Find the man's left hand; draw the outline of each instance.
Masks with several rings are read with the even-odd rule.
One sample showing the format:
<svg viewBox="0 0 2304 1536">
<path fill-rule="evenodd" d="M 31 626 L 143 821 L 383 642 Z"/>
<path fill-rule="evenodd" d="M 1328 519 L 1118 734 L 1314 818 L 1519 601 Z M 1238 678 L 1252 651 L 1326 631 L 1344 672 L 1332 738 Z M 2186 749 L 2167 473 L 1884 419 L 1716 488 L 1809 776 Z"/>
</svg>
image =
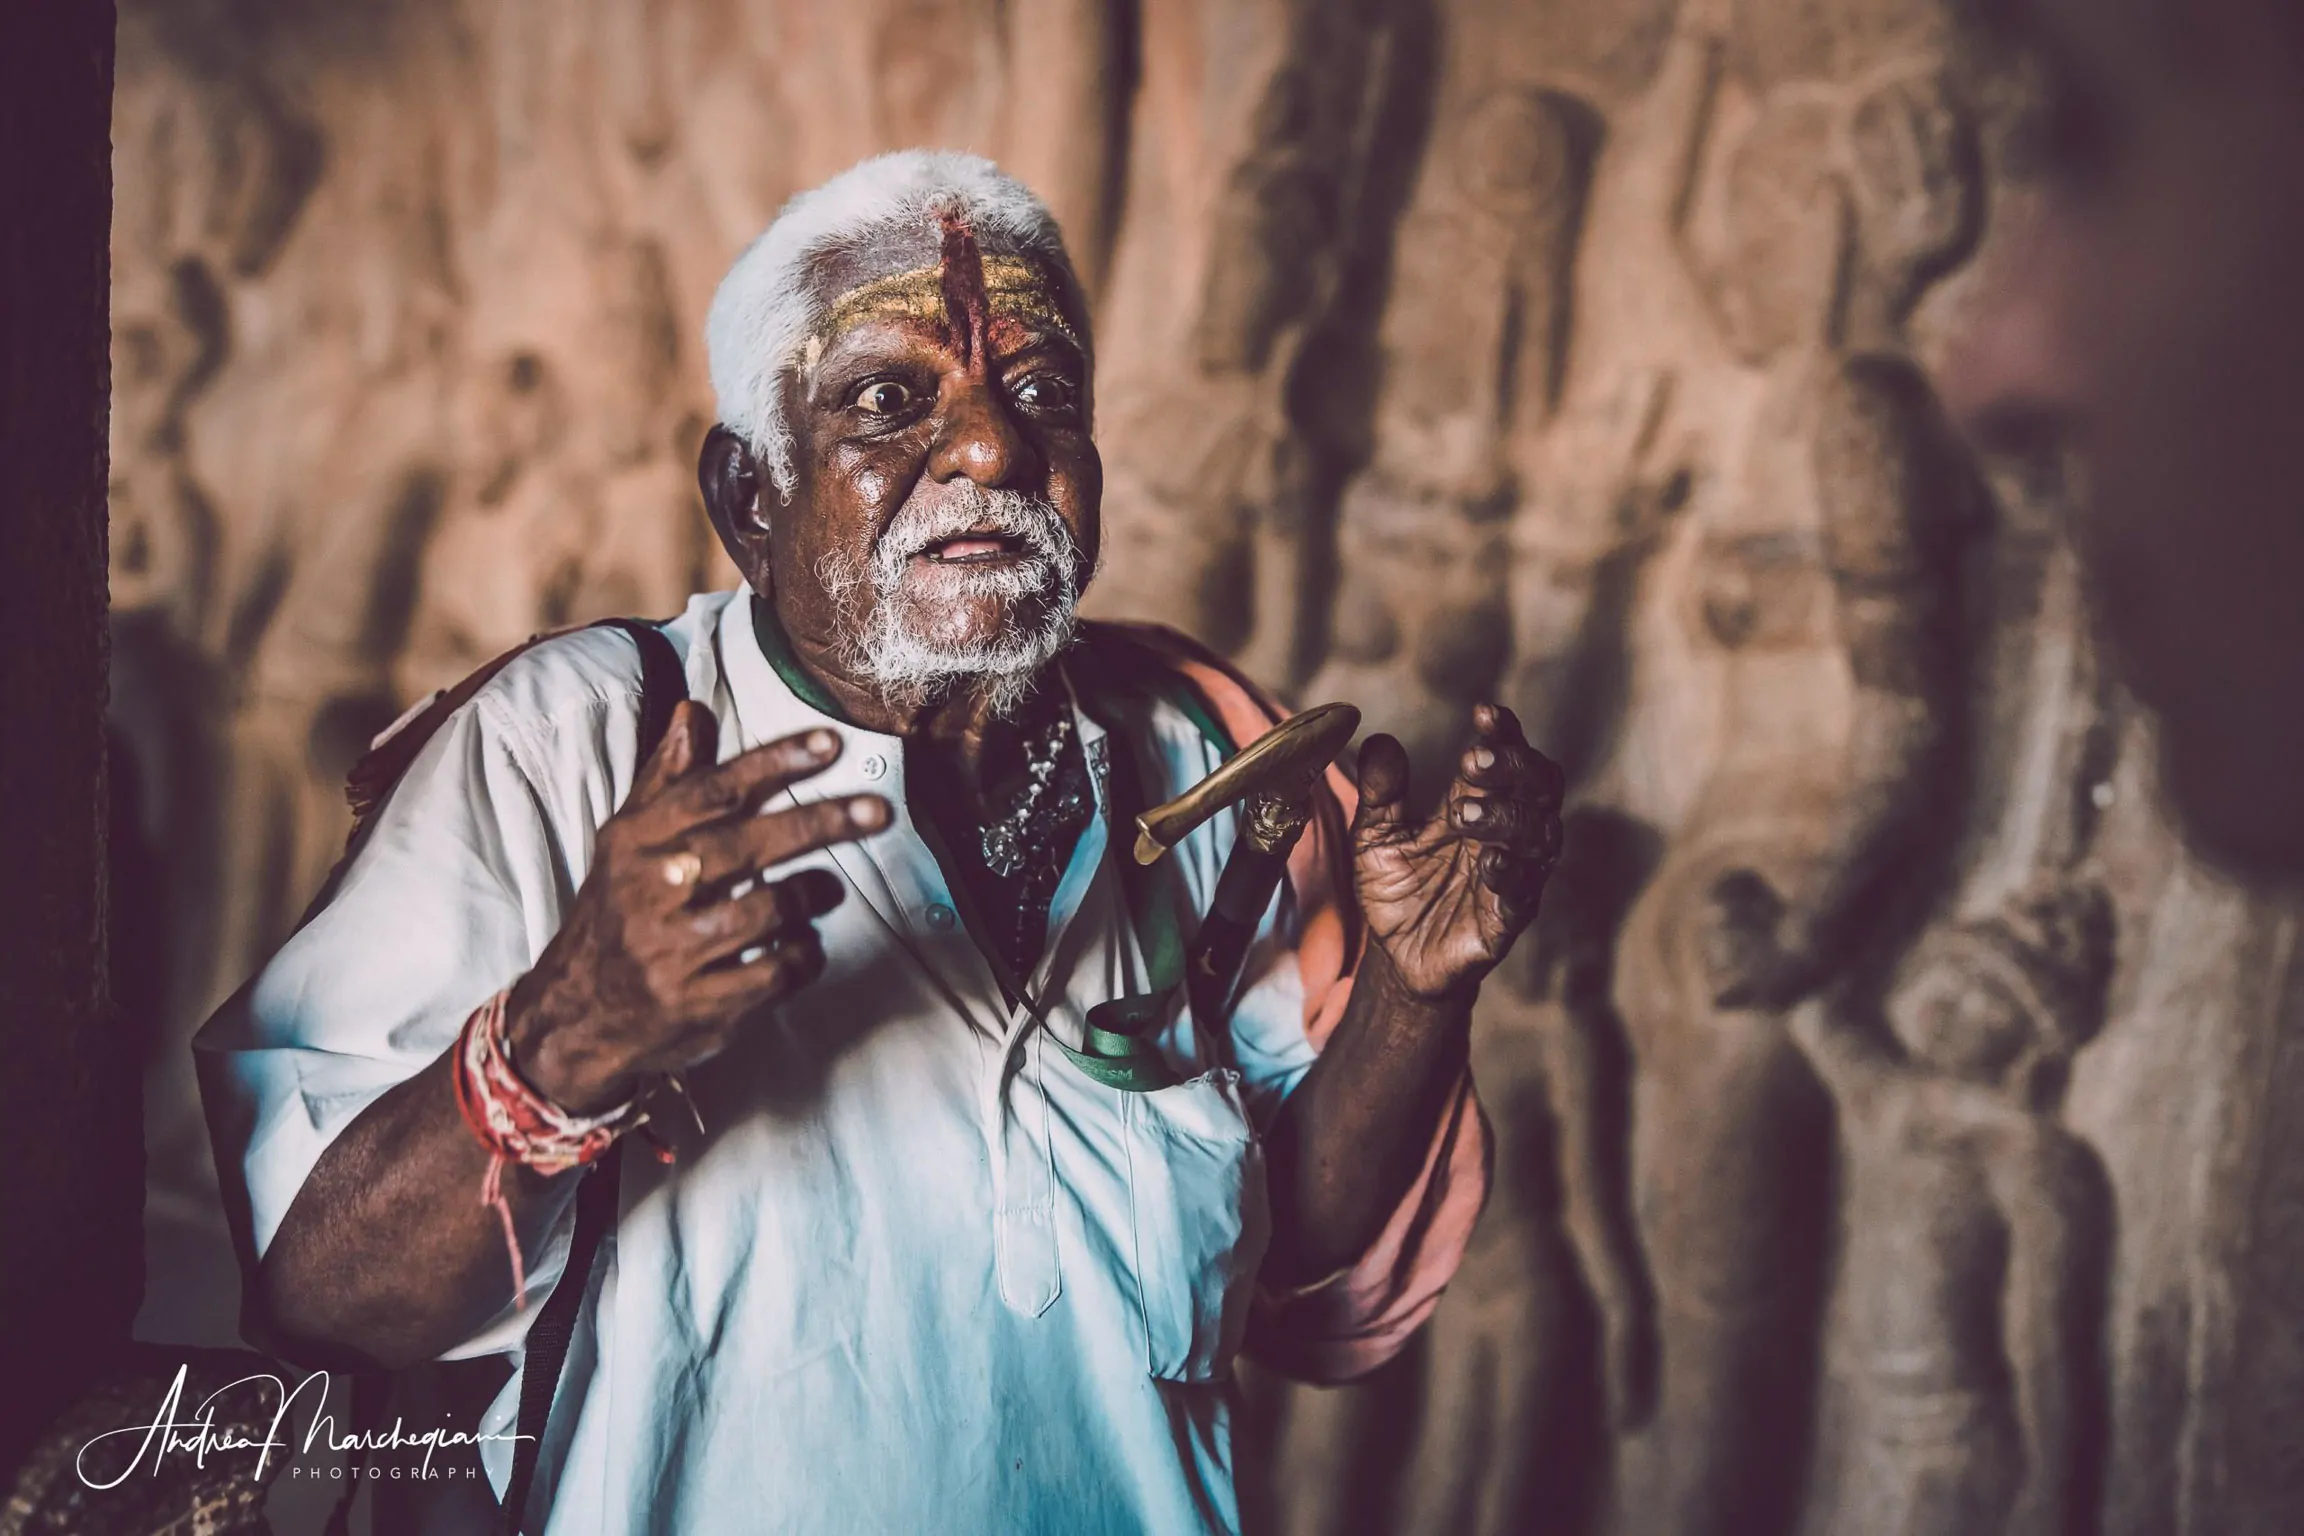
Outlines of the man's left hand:
<svg viewBox="0 0 2304 1536">
<path fill-rule="evenodd" d="M 1361 750 L 1358 771 L 1360 803 L 1352 834 L 1357 895 L 1371 932 L 1407 991 L 1428 1002 L 1463 997 L 1497 964 L 1538 911 L 1542 891 L 1561 850 L 1563 776 L 1556 764 L 1527 744 L 1511 711 L 1483 704 L 1474 711 L 1475 737 L 1438 812 L 1421 824 L 1406 813 L 1410 768 L 1402 745 L 1390 735 L 1371 736 Z"/>
</svg>

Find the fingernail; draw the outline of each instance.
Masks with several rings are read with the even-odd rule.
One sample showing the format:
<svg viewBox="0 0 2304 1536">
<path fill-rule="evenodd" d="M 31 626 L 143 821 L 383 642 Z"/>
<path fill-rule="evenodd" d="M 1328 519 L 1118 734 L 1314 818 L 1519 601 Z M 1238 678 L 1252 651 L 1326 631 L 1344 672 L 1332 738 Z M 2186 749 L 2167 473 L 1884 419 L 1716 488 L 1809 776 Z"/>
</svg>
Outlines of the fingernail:
<svg viewBox="0 0 2304 1536">
<path fill-rule="evenodd" d="M 827 730 L 817 730 L 810 733 L 805 742 L 806 749 L 812 756 L 823 756 L 832 752 L 836 744 L 836 739 L 833 733 Z"/>
<path fill-rule="evenodd" d="M 1459 813 L 1460 819 L 1465 822 L 1476 822 L 1482 820 L 1484 816 L 1484 807 L 1478 801 L 1467 801 L 1461 804 Z"/>
<path fill-rule="evenodd" d="M 1496 761 L 1496 754 L 1490 749 L 1482 747 L 1474 750 L 1472 757 L 1473 765 L 1476 770 L 1485 770 L 1493 767 Z"/>
<path fill-rule="evenodd" d="M 887 808 L 885 802 L 875 797 L 851 800 L 849 811 L 852 822 L 860 827 L 873 828 L 881 826 L 887 820 Z"/>
</svg>

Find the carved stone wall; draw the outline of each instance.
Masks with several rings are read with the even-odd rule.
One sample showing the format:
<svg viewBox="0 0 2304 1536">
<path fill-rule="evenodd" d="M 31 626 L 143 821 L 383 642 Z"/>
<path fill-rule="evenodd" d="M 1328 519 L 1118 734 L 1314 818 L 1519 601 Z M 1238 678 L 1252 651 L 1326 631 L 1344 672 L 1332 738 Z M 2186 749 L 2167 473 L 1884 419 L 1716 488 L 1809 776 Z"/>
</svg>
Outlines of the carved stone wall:
<svg viewBox="0 0 2304 1536">
<path fill-rule="evenodd" d="M 982 148 L 1042 188 L 1065 224 L 1097 302 L 1109 552 L 1091 607 L 1183 624 L 1301 699 L 1352 698 L 1436 780 L 1476 698 L 1501 695 L 1575 777 L 1570 855 L 1540 928 L 1484 997 L 1476 1061 L 1498 1136 L 1498 1193 L 1454 1292 L 1406 1358 L 1338 1392 L 1247 1383 L 1242 1493 L 1269 1532 L 2267 1531 L 2304 1525 L 2304 1472 L 2284 1449 L 2304 1387 L 2304 1070 L 2293 917 L 2189 863 L 2153 806 L 2150 741 L 2095 664 L 2053 475 L 1968 459 L 1943 425 L 1925 376 L 2019 187 L 2007 172 L 2016 92 L 1956 28 L 1952 0 L 580 0 L 142 0 L 122 8 L 115 135 L 114 719 L 140 798 L 124 844 L 149 864 L 123 892 L 152 1018 L 148 1337 L 227 1336 L 233 1283 L 181 1040 L 288 927 L 341 841 L 343 769 L 403 705 L 540 627 L 603 613 L 671 613 L 688 591 L 733 579 L 707 535 L 690 470 L 711 409 L 697 337 L 712 283 L 786 196 L 874 150 L 919 142 Z"/>
</svg>

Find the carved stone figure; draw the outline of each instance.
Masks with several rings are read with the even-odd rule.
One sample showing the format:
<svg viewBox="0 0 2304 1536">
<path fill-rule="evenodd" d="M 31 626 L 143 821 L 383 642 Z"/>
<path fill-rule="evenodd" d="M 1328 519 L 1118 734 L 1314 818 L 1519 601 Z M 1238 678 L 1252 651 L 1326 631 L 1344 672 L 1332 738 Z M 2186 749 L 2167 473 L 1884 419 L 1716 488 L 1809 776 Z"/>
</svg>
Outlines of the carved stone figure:
<svg viewBox="0 0 2304 1536">
<path fill-rule="evenodd" d="M 1690 265 L 1717 321 L 1736 381 L 1695 380 L 1686 472 L 1699 486 L 1662 566 L 1676 576 L 1684 663 L 1710 681 L 1701 721 L 1715 747 L 1664 864 L 1628 920 L 1616 991 L 1640 1066 L 1635 1157 L 1642 1221 L 1657 1274 L 1664 1369 L 1657 1421 L 1620 1468 L 1618 1521 L 1625 1532 L 1779 1530 L 1790 1523 L 1807 1431 L 1828 1212 L 1829 1104 L 1782 1028 L 1782 1012 L 1831 978 L 1882 966 L 1946 871 L 1932 856 L 1956 806 L 1959 687 L 1958 571 L 1974 503 L 1918 370 L 1889 351 L 1846 351 L 1840 322 L 1870 250 L 1833 147 L 1843 120 L 1804 93 L 1718 110 L 1744 130 L 1719 147 L 1718 205 L 1692 215 Z M 1846 283 L 1785 278 L 1848 271 Z"/>
<path fill-rule="evenodd" d="M 1845 1234 L 1840 1283 L 1854 1349 L 1843 1454 L 1815 1528 L 1880 1536 L 2043 1536 L 2093 1528 L 2090 1491 L 2099 1468 L 2101 1309 L 2109 1230 L 2108 1187 L 2093 1153 L 2055 1115 L 2070 1059 L 2101 1027 L 2111 959 L 2112 915 L 2101 887 L 2052 880 L 2017 895 L 1998 914 L 1945 929 L 1927 940 L 1884 1009 L 1893 1042 L 1819 998 L 1795 1011 L 1790 1029 L 1829 1086 L 1840 1112 Z"/>
<path fill-rule="evenodd" d="M 1445 1305 L 1429 1325 L 1416 1465 L 1399 1530 L 1503 1536 L 1582 1531 L 1602 1494 L 1600 1453 L 1608 1431 L 1638 1428 L 1654 1407 L 1654 1299 L 1632 1219 L 1624 1164 L 1629 1062 L 1609 997 L 1616 927 L 1653 858 L 1653 834 L 1611 813 L 1579 812 L 1568 824 L 1564 856 L 1543 921 L 1512 960 L 1475 1036 L 1474 1066 L 1498 1128 L 1493 1193 Z"/>
<path fill-rule="evenodd" d="M 1335 487 L 1365 446 L 1370 335 L 1384 302 L 1385 263 L 1421 129 L 1433 16 L 1418 0 L 1374 0 L 1345 8 L 1266 3 L 1147 16 L 1147 122 L 1169 181 L 1137 204 L 1136 238 L 1152 248 L 1133 264 L 1125 235 L 1116 257 L 1112 306 L 1135 377 L 1122 376 L 1109 402 L 1115 441 L 1108 468 L 1116 509 L 1112 564 L 1131 572 L 1102 601 L 1112 612 L 1182 616 L 1252 670 L 1284 687 L 1301 683 L 1317 664 L 1327 608 L 1309 577 L 1332 569 Z"/>
<path fill-rule="evenodd" d="M 1552 411 L 1568 346 L 1570 283 L 1598 128 L 1590 107 L 1560 92 L 1515 82 L 1495 87 L 1434 127 L 1447 152 L 1426 159 L 1395 246 L 1395 282 L 1376 332 L 1386 376 L 1399 382 L 1372 407 L 1366 465 L 1341 492 L 1337 541 L 1342 586 L 1334 603 L 1328 661 L 1308 691 L 1319 697 L 1382 697 L 1381 719 L 1423 768 L 1437 769 L 1460 745 L 1462 701 L 1496 685 L 1513 656 L 1510 523 L 1538 490 L 1527 470 L 1530 447 Z"/>
</svg>

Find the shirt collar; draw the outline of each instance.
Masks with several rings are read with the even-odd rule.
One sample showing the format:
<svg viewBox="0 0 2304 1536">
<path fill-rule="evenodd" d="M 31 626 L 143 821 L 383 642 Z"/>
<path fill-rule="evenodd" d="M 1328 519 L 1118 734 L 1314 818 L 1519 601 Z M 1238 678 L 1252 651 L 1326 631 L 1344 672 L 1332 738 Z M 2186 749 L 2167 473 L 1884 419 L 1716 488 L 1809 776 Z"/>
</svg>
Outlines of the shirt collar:
<svg viewBox="0 0 2304 1536">
<path fill-rule="evenodd" d="M 882 794 L 897 810 L 890 828 L 857 844 L 835 846 L 829 854 L 898 938 L 911 934 L 910 912 L 924 900 L 949 904 L 954 900 L 940 868 L 913 823 L 903 790 L 904 738 L 859 727 L 807 701 L 793 682 L 795 674 L 820 694 L 822 689 L 792 658 L 780 627 L 753 623 L 751 594 L 745 590 L 726 603 L 716 641 L 734 719 L 722 739 L 723 756 L 814 727 L 831 727 L 845 738 L 846 748 L 835 762 L 788 793 L 798 802 L 862 792 Z M 1047 940 L 1032 987 L 1044 989 L 1072 922 L 1103 864 L 1112 839 L 1108 733 L 1082 707 L 1069 659 L 1058 673 L 1089 770 L 1097 812 L 1082 832 L 1050 904 Z M 762 629 L 785 644 L 786 667 L 778 668 L 763 645 Z M 988 997 L 1000 995 L 987 964 L 979 956 L 974 966 Z M 1031 1015 L 1023 1008 L 1009 1005 L 1007 1033 L 1012 1036 Z"/>
<path fill-rule="evenodd" d="M 756 597 L 748 588 L 725 606 L 718 639 L 726 677 L 746 746 L 756 745 L 821 724 L 837 726 L 859 744 L 874 743 L 890 762 L 900 761 L 904 738 L 867 729 L 848 719 L 826 689 L 798 660 L 772 601 Z M 1105 730 L 1081 705 L 1070 657 L 1059 664 L 1059 682 L 1066 692 L 1078 741 L 1087 755 L 1100 807 L 1105 799 Z"/>
<path fill-rule="evenodd" d="M 734 715 L 733 740 L 724 740 L 723 756 L 816 727 L 833 727 L 847 740 L 850 749 L 816 781 L 823 790 L 845 792 L 867 786 L 827 782 L 847 779 L 866 755 L 876 755 L 889 766 L 901 761 L 902 737 L 861 728 L 840 715 L 822 688 L 793 658 L 781 625 L 755 625 L 753 593 L 745 589 L 723 608 L 716 642 Z M 769 628 L 784 665 L 779 668 L 764 645 L 760 629 Z M 868 787 L 886 794 L 892 786 L 878 781 Z M 763 602 L 761 606 L 772 616 L 773 607 Z"/>
<path fill-rule="evenodd" d="M 828 689 L 797 658 L 774 601 L 747 592 L 740 606 L 756 646 L 772 670 L 794 696 L 825 717 L 853 726 Z"/>
</svg>

